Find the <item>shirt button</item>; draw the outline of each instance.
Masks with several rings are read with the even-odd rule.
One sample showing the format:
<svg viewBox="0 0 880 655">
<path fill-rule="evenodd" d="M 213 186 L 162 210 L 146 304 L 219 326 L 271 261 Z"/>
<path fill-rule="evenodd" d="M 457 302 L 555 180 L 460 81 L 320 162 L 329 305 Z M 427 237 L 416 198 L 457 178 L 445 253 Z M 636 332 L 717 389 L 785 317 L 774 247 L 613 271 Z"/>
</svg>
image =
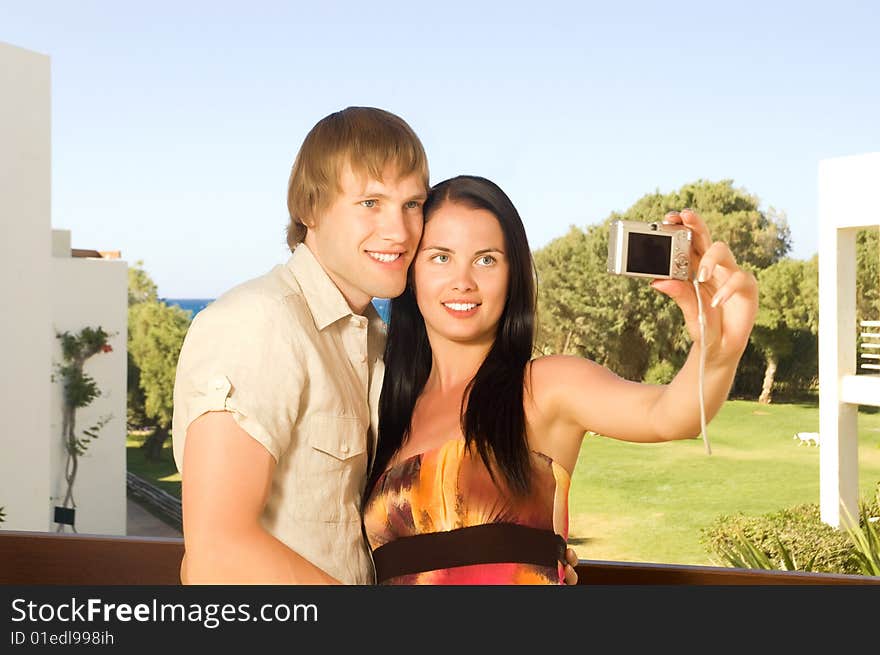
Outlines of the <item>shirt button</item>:
<svg viewBox="0 0 880 655">
<path fill-rule="evenodd" d="M 226 380 L 223 378 L 215 378 L 213 381 L 213 385 L 216 390 L 220 390 L 224 388 L 226 384 Z"/>
<path fill-rule="evenodd" d="M 347 444 L 342 444 L 340 447 L 340 451 L 342 454 L 346 454 L 349 452 L 349 448 Z"/>
<path fill-rule="evenodd" d="M 366 354 L 362 354 L 360 360 L 362 363 L 366 363 L 367 362 L 367 358 Z"/>
</svg>

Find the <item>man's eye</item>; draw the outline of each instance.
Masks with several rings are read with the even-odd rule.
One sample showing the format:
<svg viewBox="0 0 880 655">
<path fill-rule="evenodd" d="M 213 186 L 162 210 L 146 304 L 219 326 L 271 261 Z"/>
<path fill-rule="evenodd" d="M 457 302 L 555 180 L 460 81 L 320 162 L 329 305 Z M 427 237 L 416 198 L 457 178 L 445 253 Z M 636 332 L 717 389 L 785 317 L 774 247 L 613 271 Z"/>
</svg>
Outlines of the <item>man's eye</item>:
<svg viewBox="0 0 880 655">
<path fill-rule="evenodd" d="M 421 204 L 420 202 L 415 200 L 407 201 L 404 205 L 406 209 L 415 209 L 419 208 Z"/>
<path fill-rule="evenodd" d="M 366 208 L 372 208 L 376 206 L 377 202 L 377 200 L 373 199 L 370 199 L 362 201 L 361 202 L 360 204 Z"/>
<path fill-rule="evenodd" d="M 441 264 L 447 262 L 449 258 L 449 256 L 445 254 L 437 254 L 432 257 L 431 260 Z"/>
<path fill-rule="evenodd" d="M 484 255 L 477 260 L 478 265 L 483 266 L 487 266 L 491 265 L 495 263 L 495 258 L 489 255 Z"/>
</svg>

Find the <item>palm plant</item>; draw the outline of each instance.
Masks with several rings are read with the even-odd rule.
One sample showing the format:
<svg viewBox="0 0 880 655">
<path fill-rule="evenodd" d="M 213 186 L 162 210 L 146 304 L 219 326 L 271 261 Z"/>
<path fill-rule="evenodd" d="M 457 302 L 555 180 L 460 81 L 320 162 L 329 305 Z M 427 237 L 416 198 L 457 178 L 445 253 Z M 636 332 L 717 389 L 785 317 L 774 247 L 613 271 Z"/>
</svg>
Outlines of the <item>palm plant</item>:
<svg viewBox="0 0 880 655">
<path fill-rule="evenodd" d="M 867 508 L 863 504 L 860 508 L 860 521 L 854 521 L 848 511 L 844 508 L 847 520 L 845 527 L 848 535 L 853 543 L 855 550 L 853 557 L 864 575 L 873 576 L 880 576 L 880 530 L 876 525 L 877 517 L 871 517 Z"/>
<path fill-rule="evenodd" d="M 741 532 L 737 532 L 736 537 L 727 544 L 718 544 L 717 550 L 722 559 L 730 566 L 738 568 L 795 571 L 812 571 L 816 558 L 815 554 L 803 567 L 799 566 L 795 557 L 789 548 L 774 533 L 773 537 L 781 562 L 777 563 L 769 554 L 760 548 L 751 540 L 745 536 Z"/>
</svg>

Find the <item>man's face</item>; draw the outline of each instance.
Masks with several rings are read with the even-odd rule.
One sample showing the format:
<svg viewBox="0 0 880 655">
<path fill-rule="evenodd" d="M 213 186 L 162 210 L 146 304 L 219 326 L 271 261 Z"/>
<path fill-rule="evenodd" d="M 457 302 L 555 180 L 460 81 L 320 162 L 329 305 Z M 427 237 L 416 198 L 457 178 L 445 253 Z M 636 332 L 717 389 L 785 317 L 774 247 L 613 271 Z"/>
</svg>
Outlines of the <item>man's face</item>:
<svg viewBox="0 0 880 655">
<path fill-rule="evenodd" d="M 423 227 L 422 210 L 427 190 L 417 173 L 402 177 L 390 166 L 383 173 L 383 181 L 356 176 L 347 164 L 340 175 L 340 192 L 332 204 L 314 220 L 307 233 L 305 243 L 340 290 L 355 313 L 362 313 L 373 297 L 390 298 L 400 295 L 405 288 L 408 268 L 420 239 Z"/>
</svg>

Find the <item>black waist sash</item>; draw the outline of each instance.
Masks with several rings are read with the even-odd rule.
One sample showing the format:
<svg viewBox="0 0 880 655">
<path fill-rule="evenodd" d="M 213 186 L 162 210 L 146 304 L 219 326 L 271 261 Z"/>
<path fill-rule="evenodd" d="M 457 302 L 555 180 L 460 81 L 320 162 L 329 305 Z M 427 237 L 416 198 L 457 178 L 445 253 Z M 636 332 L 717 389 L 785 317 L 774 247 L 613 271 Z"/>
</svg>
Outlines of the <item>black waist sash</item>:
<svg viewBox="0 0 880 655">
<path fill-rule="evenodd" d="M 558 561 L 563 563 L 566 545 L 561 536 L 551 531 L 508 523 L 495 523 L 456 529 L 448 531 L 408 536 L 391 541 L 372 551 L 378 583 L 400 576 L 434 570 L 480 564 L 505 563 L 521 563 L 555 568 Z"/>
</svg>

